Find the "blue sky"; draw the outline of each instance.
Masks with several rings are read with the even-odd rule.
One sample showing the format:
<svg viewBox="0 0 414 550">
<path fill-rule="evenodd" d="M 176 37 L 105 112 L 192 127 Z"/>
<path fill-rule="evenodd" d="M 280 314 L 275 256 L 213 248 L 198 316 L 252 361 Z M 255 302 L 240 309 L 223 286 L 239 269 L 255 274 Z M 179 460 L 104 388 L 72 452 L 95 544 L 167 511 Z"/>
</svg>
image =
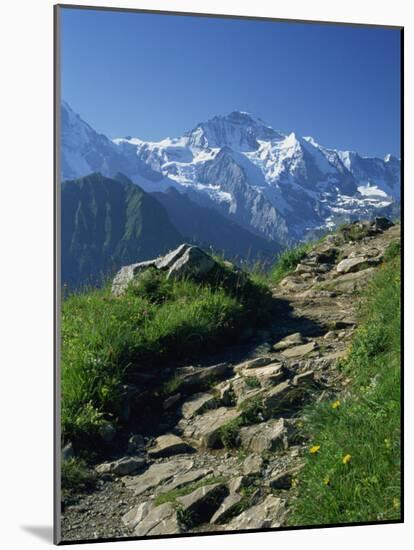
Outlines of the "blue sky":
<svg viewBox="0 0 414 550">
<path fill-rule="evenodd" d="M 112 138 L 130 135 L 152 140 L 181 135 L 201 121 L 236 110 L 249 111 L 259 116 L 276 129 L 286 133 L 293 131 L 302 136 L 312 135 L 319 143 L 341 149 L 357 150 L 360 154 L 383 156 L 389 152 L 400 157 L 400 34 L 398 30 L 373 28 L 163 15 L 63 8 L 62 13 L 61 73 L 62 97 L 94 128 Z"/>
</svg>

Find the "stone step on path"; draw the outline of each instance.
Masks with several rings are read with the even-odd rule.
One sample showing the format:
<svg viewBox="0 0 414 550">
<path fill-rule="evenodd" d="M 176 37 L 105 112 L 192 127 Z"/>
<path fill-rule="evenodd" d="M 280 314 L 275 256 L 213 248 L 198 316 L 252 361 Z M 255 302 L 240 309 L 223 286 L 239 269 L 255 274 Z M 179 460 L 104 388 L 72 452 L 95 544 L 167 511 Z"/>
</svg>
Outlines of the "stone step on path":
<svg viewBox="0 0 414 550">
<path fill-rule="evenodd" d="M 238 508 L 243 499 L 243 497 L 240 492 L 247 483 L 246 476 L 237 476 L 228 483 L 228 490 L 229 492 L 213 515 L 210 520 L 210 524 L 218 524 L 226 522 L 230 518 L 237 514 Z"/>
<path fill-rule="evenodd" d="M 191 453 L 195 452 L 195 448 L 190 445 L 178 436 L 174 434 L 165 434 L 156 438 L 152 446 L 147 450 L 149 458 L 159 458 L 166 457 L 179 454 L 184 454 Z"/>
<path fill-rule="evenodd" d="M 286 510 L 284 502 L 282 499 L 272 495 L 268 495 L 263 501 L 247 509 L 223 526 L 224 530 L 229 531 L 239 531 L 249 529 L 261 529 L 276 528 L 280 527 L 286 514 Z"/>
<path fill-rule="evenodd" d="M 195 416 L 192 420 L 181 419 L 176 428 L 181 431 L 183 437 L 187 440 L 192 442 L 197 447 L 202 449 L 213 448 L 220 446 L 220 429 L 229 422 L 236 420 L 241 415 L 241 411 L 236 408 L 218 407 L 220 408 L 208 411 L 201 415 Z"/>
<path fill-rule="evenodd" d="M 189 494 L 177 498 L 176 502 L 178 506 L 178 512 L 180 516 L 182 524 L 188 529 L 197 525 L 209 522 L 214 514 L 217 510 L 224 499 L 230 493 L 226 483 L 220 482 L 200 487 Z"/>
<path fill-rule="evenodd" d="M 216 397 L 212 393 L 208 392 L 200 392 L 193 395 L 182 404 L 181 411 L 182 418 L 189 419 L 209 409 L 216 408 L 218 405 L 218 401 Z"/>
<path fill-rule="evenodd" d="M 164 482 L 170 481 L 177 476 L 188 473 L 193 467 L 194 463 L 190 458 L 180 456 L 169 460 L 165 460 L 151 464 L 145 472 L 139 475 L 128 477 L 126 477 L 124 482 L 125 486 L 132 490 L 134 495 L 138 496 L 149 491 L 154 489 Z"/>
</svg>

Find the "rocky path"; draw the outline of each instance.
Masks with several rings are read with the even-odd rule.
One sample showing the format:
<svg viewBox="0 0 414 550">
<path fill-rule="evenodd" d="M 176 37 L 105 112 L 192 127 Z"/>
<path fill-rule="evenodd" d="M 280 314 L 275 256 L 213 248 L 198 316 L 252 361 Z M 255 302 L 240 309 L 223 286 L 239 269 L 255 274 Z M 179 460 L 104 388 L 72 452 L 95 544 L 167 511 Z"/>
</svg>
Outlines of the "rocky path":
<svg viewBox="0 0 414 550">
<path fill-rule="evenodd" d="M 176 393 L 165 401 L 165 432 L 155 438 L 143 438 L 139 433 L 131 436 L 128 454 L 117 460 L 97 466 L 100 477 L 96 492 L 80 497 L 75 504 L 66 506 L 62 515 L 62 536 L 64 540 L 153 535 L 195 532 L 272 528 L 282 526 L 288 513 L 289 492 L 299 471 L 309 443 L 301 437 L 301 411 L 311 400 L 334 399 L 347 383 L 336 367 L 337 360 L 345 355 L 356 324 L 358 293 L 381 264 L 383 254 L 391 242 L 399 240 L 400 226 L 389 227 L 379 223 L 363 225 L 358 240 L 345 232 L 329 236 L 306 256 L 293 273 L 281 281 L 272 291 L 277 304 L 273 325 L 263 336 L 263 343 L 235 362 L 226 361 L 207 367 L 185 367 L 178 370 L 180 383 Z"/>
</svg>

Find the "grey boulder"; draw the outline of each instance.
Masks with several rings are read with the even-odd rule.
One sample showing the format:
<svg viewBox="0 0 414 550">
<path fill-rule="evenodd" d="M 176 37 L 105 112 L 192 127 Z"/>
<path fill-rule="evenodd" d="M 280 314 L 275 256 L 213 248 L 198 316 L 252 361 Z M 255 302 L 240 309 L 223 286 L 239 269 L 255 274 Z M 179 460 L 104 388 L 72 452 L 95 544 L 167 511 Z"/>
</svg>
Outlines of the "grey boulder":
<svg viewBox="0 0 414 550">
<path fill-rule="evenodd" d="M 182 244 L 178 248 L 163 256 L 150 260 L 121 267 L 113 279 L 112 292 L 115 296 L 119 296 L 123 294 L 131 282 L 138 278 L 145 271 L 152 268 L 158 270 L 165 271 L 167 278 L 172 279 L 193 278 L 198 280 L 220 265 L 213 258 L 201 250 L 199 247 L 188 244 Z"/>
<path fill-rule="evenodd" d="M 129 475 L 143 469 L 146 464 L 146 460 L 141 457 L 131 457 L 127 456 L 112 462 L 101 464 L 95 468 L 98 473 L 110 473 L 121 476 Z"/>
<path fill-rule="evenodd" d="M 285 515 L 285 508 L 282 500 L 272 495 L 268 495 L 264 501 L 249 508 L 236 517 L 230 522 L 225 525 L 226 530 L 236 531 L 248 529 L 252 529 L 275 528 L 280 527 L 282 521 Z"/>
</svg>

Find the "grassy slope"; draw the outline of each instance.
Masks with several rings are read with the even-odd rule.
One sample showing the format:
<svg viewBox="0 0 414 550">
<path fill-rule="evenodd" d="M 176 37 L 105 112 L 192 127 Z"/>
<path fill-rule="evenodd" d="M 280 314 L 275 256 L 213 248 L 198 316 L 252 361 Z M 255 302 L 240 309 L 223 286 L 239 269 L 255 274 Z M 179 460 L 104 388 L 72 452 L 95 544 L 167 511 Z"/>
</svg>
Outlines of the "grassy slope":
<svg viewBox="0 0 414 550">
<path fill-rule="evenodd" d="M 391 244 L 387 254 L 387 259 L 366 292 L 361 313 L 361 324 L 354 337 L 350 353 L 340 366 L 351 380 L 347 394 L 336 403 L 322 403 L 310 409 L 305 422 L 305 429 L 310 438 L 310 451 L 306 459 L 305 467 L 298 480 L 297 496 L 292 503 L 293 509 L 289 519 L 291 525 L 307 525 L 399 519 L 400 515 L 400 270 L 399 247 Z"/>
<path fill-rule="evenodd" d="M 266 321 L 266 309 L 270 301 L 270 293 L 266 287 L 248 280 L 241 286 L 237 284 L 239 275 L 224 266 L 217 280 L 211 279 L 208 284 L 201 285 L 188 281 L 170 282 L 150 270 L 124 297 L 114 298 L 108 288 L 72 295 L 64 300 L 62 310 L 62 429 L 64 441 L 71 440 L 81 446 L 92 442 L 107 421 L 116 422 L 121 410 L 121 398 L 122 386 L 135 373 L 145 371 L 158 372 L 170 361 L 191 358 L 218 346 L 227 344 L 235 339 L 243 327 L 251 327 Z"/>
<path fill-rule="evenodd" d="M 101 282 L 105 274 L 112 273 L 121 266 L 160 255 L 182 243 L 183 239 L 170 220 L 163 206 L 149 194 L 144 192 L 140 187 L 127 180 L 119 181 L 96 173 L 78 179 L 63 182 L 61 190 L 62 214 L 61 232 L 62 264 L 62 283 L 67 283 L 70 287 L 77 288 L 80 284 Z"/>
<path fill-rule="evenodd" d="M 275 284 L 279 283 L 282 279 L 295 270 L 296 267 L 300 262 L 312 248 L 315 244 L 314 241 L 313 243 L 306 243 L 298 245 L 281 253 L 272 269 L 269 277 L 271 282 Z"/>
<path fill-rule="evenodd" d="M 127 380 L 130 373 L 147 367 L 160 368 L 169 361 L 197 355 L 212 346 L 224 345 L 236 337 L 242 326 L 250 327 L 266 321 L 266 305 L 269 299 L 265 284 L 278 281 L 292 271 L 312 246 L 306 245 L 286 252 L 279 259 L 270 277 L 252 272 L 251 282 L 243 296 L 239 291 L 231 275 L 203 286 L 188 282 L 172 283 L 149 274 L 136 289 L 119 299 L 112 298 L 108 288 L 70 296 L 63 303 L 62 402 L 62 425 L 64 438 L 80 441 L 94 437 L 101 426 L 118 415 L 120 403 L 120 385 Z M 321 445 L 317 453 L 309 454 L 306 466 L 299 480 L 298 493 L 290 519 L 292 525 L 323 524 L 398 518 L 400 513 L 399 416 L 400 313 L 399 250 L 395 245 L 389 251 L 387 260 L 367 292 L 362 315 L 362 325 L 355 336 L 351 352 L 342 367 L 352 381 L 349 396 L 342 398 L 339 407 L 333 408 L 331 403 L 323 403 L 310 410 L 305 428 L 313 445 Z M 83 466 L 75 461 L 67 465 L 68 486 L 88 484 L 88 479 Z M 226 444 L 232 446 L 233 430 L 222 434 Z M 352 456 L 346 465 L 342 461 L 346 455 Z"/>
</svg>

